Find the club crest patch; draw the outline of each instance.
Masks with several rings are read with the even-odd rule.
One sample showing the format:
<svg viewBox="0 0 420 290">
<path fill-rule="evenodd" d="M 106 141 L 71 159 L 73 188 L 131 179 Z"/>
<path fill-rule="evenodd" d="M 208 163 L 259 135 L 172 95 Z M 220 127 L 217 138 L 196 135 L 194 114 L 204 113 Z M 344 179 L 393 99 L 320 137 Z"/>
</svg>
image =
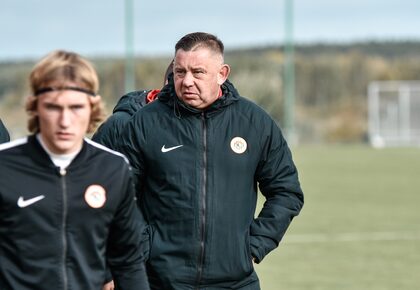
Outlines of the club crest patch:
<svg viewBox="0 0 420 290">
<path fill-rule="evenodd" d="M 230 144 L 232 151 L 238 154 L 241 154 L 245 152 L 247 148 L 247 143 L 243 138 L 239 137 L 235 137 L 231 140 Z"/>
<path fill-rule="evenodd" d="M 106 200 L 106 192 L 104 188 L 102 186 L 98 185 L 91 185 L 86 189 L 84 197 L 86 202 L 90 207 L 95 208 L 100 208 L 105 204 Z"/>
</svg>

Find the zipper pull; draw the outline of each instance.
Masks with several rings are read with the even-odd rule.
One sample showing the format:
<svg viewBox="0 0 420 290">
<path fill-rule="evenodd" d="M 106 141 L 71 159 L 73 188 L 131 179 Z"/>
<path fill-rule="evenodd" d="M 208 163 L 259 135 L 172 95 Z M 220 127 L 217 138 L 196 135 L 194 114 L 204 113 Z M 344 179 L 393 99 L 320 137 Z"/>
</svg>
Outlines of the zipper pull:
<svg viewBox="0 0 420 290">
<path fill-rule="evenodd" d="M 66 174 L 66 169 L 64 168 L 60 168 L 60 174 L 61 176 L 65 176 Z"/>
</svg>

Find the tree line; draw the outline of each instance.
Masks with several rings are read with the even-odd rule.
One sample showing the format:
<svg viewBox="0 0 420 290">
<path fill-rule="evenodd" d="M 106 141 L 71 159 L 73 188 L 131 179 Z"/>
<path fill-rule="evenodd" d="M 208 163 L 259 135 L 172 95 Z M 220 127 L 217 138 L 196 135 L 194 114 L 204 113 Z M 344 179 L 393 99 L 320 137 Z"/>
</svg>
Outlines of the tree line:
<svg viewBox="0 0 420 290">
<path fill-rule="evenodd" d="M 418 80 L 420 76 L 420 41 L 394 41 L 374 42 L 367 42 L 340 44 L 316 44 L 296 45 L 294 49 L 295 81 L 295 126 L 298 138 L 302 142 L 362 142 L 366 141 L 367 125 L 367 89 L 370 82 L 380 80 Z M 284 86 L 283 79 L 285 54 L 282 46 L 268 46 L 227 50 L 225 60 L 232 68 L 230 79 L 241 94 L 265 108 L 282 127 L 284 123 Z M 29 91 L 27 77 L 36 60 L 17 61 L 0 63 L 0 116 L 10 129 L 13 137 L 18 137 L 26 134 L 26 118 L 23 108 L 23 102 Z M 120 57 L 97 58 L 91 57 L 100 77 L 101 86 L 100 93 L 105 100 L 109 115 L 117 100 L 125 93 L 124 84 L 124 59 Z M 135 58 L 136 89 L 145 89 L 160 88 L 163 83 L 163 75 L 173 56 L 168 55 L 160 57 L 139 57 Z"/>
</svg>

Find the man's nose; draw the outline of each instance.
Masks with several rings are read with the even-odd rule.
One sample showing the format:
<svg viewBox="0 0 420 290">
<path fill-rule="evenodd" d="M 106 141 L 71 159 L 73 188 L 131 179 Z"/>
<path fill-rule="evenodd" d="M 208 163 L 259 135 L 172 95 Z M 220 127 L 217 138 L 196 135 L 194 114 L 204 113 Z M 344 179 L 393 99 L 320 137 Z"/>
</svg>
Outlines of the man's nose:
<svg viewBox="0 0 420 290">
<path fill-rule="evenodd" d="M 194 83 L 194 78 L 191 72 L 187 72 L 184 77 L 183 80 L 183 85 L 186 86 L 192 86 Z"/>
<path fill-rule="evenodd" d="M 70 110 L 64 109 L 63 109 L 61 113 L 59 122 L 61 127 L 69 127 L 71 123 L 71 114 Z"/>
</svg>

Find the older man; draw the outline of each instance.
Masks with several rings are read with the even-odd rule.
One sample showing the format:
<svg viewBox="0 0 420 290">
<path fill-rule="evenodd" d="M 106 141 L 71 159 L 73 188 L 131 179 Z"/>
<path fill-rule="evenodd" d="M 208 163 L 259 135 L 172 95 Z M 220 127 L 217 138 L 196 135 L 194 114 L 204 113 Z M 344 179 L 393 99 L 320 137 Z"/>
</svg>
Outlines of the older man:
<svg viewBox="0 0 420 290">
<path fill-rule="evenodd" d="M 228 80 L 230 67 L 224 63 L 223 44 L 216 36 L 206 33 L 199 32 L 186 35 L 175 45 L 174 76 L 158 95 L 158 100 L 145 107 L 131 119 L 120 139 L 118 149 L 128 157 L 135 171 L 138 195 L 143 213 L 150 226 L 151 238 L 150 256 L 146 264 L 152 289 L 260 289 L 258 278 L 253 266 L 253 261 L 259 263 L 269 252 L 277 247 L 292 220 L 300 211 L 303 204 L 303 195 L 289 148 L 274 120 L 258 106 L 241 96 Z M 258 185 L 266 200 L 257 218 L 254 218 Z"/>
</svg>

